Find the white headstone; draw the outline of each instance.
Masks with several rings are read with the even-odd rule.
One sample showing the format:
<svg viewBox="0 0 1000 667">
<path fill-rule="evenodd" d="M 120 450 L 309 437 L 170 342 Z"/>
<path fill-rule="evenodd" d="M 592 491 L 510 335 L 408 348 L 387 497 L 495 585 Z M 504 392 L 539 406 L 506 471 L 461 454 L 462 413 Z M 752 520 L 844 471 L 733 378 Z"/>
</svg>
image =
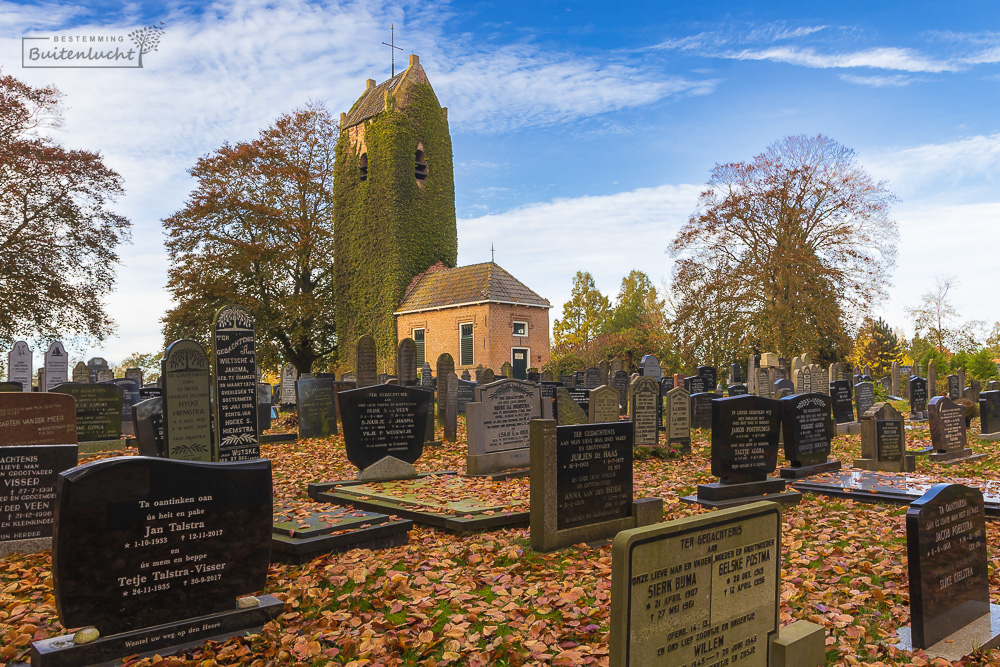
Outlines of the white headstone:
<svg viewBox="0 0 1000 667">
<path fill-rule="evenodd" d="M 64 347 L 60 341 L 54 341 L 49 347 L 44 357 L 44 391 L 48 392 L 55 386 L 69 381 L 69 375 L 68 356 Z"/>
<path fill-rule="evenodd" d="M 22 391 L 32 392 L 32 381 L 33 373 L 32 352 L 25 341 L 17 341 L 8 355 L 8 381 L 13 382 L 22 382 Z"/>
</svg>

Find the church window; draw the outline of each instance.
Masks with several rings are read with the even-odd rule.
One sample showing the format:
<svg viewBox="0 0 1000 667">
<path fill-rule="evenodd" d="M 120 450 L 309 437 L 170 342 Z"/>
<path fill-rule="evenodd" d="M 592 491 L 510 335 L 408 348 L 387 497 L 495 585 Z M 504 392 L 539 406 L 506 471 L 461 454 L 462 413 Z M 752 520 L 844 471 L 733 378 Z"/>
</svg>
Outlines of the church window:
<svg viewBox="0 0 1000 667">
<path fill-rule="evenodd" d="M 460 325 L 460 365 L 467 366 L 473 365 L 473 347 L 474 343 L 473 336 L 473 323 L 464 323 Z"/>
<path fill-rule="evenodd" d="M 515 336 L 522 337 L 526 336 L 527 323 L 522 321 L 514 321 L 513 324 L 513 335 Z"/>
<path fill-rule="evenodd" d="M 416 179 L 422 181 L 427 179 L 428 175 L 428 170 L 426 162 L 425 154 L 423 150 L 418 149 L 415 154 L 415 175 Z"/>
<path fill-rule="evenodd" d="M 364 182 L 367 178 L 368 173 L 367 156 L 367 152 L 360 154 L 359 162 L 360 180 Z"/>
<path fill-rule="evenodd" d="M 422 328 L 416 328 L 412 330 L 413 339 L 416 347 L 416 366 L 422 366 L 425 361 L 425 330 Z"/>
</svg>

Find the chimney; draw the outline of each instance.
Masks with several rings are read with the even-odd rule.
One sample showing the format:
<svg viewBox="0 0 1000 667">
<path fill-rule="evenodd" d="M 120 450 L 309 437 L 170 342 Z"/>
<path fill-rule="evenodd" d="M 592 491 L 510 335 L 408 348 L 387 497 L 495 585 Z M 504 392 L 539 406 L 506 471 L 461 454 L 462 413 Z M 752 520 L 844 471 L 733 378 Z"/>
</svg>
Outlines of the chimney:
<svg viewBox="0 0 1000 667">
<path fill-rule="evenodd" d="M 377 82 L 373 79 L 367 79 L 366 82 L 366 92 L 367 92 L 374 88 Z"/>
<path fill-rule="evenodd" d="M 347 114 L 342 112 L 340 115 L 340 127 L 343 128 L 346 124 L 347 118 Z"/>
<path fill-rule="evenodd" d="M 411 67 L 415 65 L 419 65 L 419 56 L 418 56 L 414 54 L 410 54 L 409 59 L 409 66 Z"/>
</svg>

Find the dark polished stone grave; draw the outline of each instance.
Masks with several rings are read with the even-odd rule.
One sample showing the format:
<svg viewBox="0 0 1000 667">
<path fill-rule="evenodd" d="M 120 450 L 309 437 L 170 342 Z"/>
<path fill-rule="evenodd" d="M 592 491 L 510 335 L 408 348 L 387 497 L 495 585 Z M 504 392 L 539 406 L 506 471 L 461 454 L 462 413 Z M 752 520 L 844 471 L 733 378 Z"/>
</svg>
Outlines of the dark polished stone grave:
<svg viewBox="0 0 1000 667">
<path fill-rule="evenodd" d="M 855 384 L 854 389 L 854 395 L 858 417 L 859 421 L 863 415 L 875 404 L 874 388 L 872 383 L 868 381 L 863 381 Z"/>
<path fill-rule="evenodd" d="M 475 400 L 475 390 L 478 385 L 474 382 L 460 378 L 457 383 L 457 408 L 458 414 L 465 414 L 465 404 Z"/>
<path fill-rule="evenodd" d="M 913 376 L 908 379 L 908 389 L 910 408 L 910 421 L 920 421 L 928 419 L 927 405 L 928 401 L 927 380 L 919 377 Z"/>
<path fill-rule="evenodd" d="M 712 403 L 712 439 L 711 460 L 712 474 L 720 479 L 719 483 L 701 484 L 697 486 L 697 495 L 681 498 L 685 501 L 716 508 L 748 503 L 761 499 L 766 494 L 766 499 L 787 504 L 797 504 L 801 499 L 801 493 L 786 490 L 785 480 L 768 476 L 776 470 L 781 424 L 781 404 L 777 400 L 749 395 L 714 399 Z"/>
<path fill-rule="evenodd" d="M 122 389 L 122 433 L 128 436 L 134 436 L 135 432 L 132 414 L 132 408 L 140 399 L 140 384 L 136 379 L 121 378 L 110 382 Z"/>
<path fill-rule="evenodd" d="M 408 533 L 414 523 L 410 520 L 393 518 L 386 514 L 369 512 L 347 507 L 331 507 L 325 504 L 304 509 L 276 509 L 271 542 L 271 562 L 303 564 L 319 556 L 340 553 L 355 549 L 367 549 L 375 551 L 408 543 Z"/>
<path fill-rule="evenodd" d="M 0 393 L 17 392 L 23 392 L 23 386 L 21 382 L 17 381 L 8 381 L 4 382 L 0 382 Z"/>
<path fill-rule="evenodd" d="M 696 375 L 694 376 L 689 376 L 684 378 L 684 388 L 692 395 L 702 393 L 710 392 L 714 387 L 709 386 L 708 381 L 702 376 Z"/>
<path fill-rule="evenodd" d="M 123 392 L 121 388 L 111 384 L 95 384 L 63 383 L 52 389 L 52 393 L 62 393 L 72 395 L 76 402 L 76 418 L 77 438 L 79 442 L 85 442 L 120 439 L 121 435 Z"/>
<path fill-rule="evenodd" d="M 257 403 L 256 407 L 257 411 L 258 427 L 261 433 L 272 427 L 272 409 L 273 389 L 270 384 L 262 383 L 257 384 Z"/>
<path fill-rule="evenodd" d="M 132 409 L 139 455 L 154 457 L 166 457 L 163 409 L 163 397 L 156 397 L 137 402 Z"/>
<path fill-rule="evenodd" d="M 254 319 L 247 310 L 237 305 L 227 305 L 218 310 L 213 320 L 214 420 L 214 439 L 215 453 L 219 461 L 242 461 L 260 458 L 259 428 L 257 410 L 257 370 L 256 365 Z"/>
<path fill-rule="evenodd" d="M 795 393 L 795 387 L 793 381 L 786 379 L 778 379 L 773 384 L 773 392 L 772 394 L 775 399 L 780 399 Z"/>
<path fill-rule="evenodd" d="M 163 392 L 162 387 L 147 385 L 139 388 L 139 401 L 162 396 Z"/>
<path fill-rule="evenodd" d="M 727 387 L 727 396 L 734 396 L 747 395 L 749 392 L 747 386 L 743 384 L 732 384 Z"/>
<path fill-rule="evenodd" d="M 962 385 L 959 379 L 958 375 L 952 374 L 947 376 L 947 387 L 948 393 L 947 397 L 954 401 L 961 398 L 961 393 Z"/>
<path fill-rule="evenodd" d="M 938 462 L 956 462 L 982 458 L 986 454 L 977 454 L 971 449 L 967 447 L 966 430 L 966 424 L 963 407 L 954 403 L 949 397 L 939 396 L 931 399 L 928 406 L 929 422 L 932 444 L 936 451 L 929 453 L 929 459 Z"/>
<path fill-rule="evenodd" d="M 338 433 L 336 396 L 334 388 L 335 380 L 327 378 L 321 379 L 301 379 L 296 382 L 297 412 L 299 420 L 298 427 L 298 438 L 322 438 L 329 437 Z"/>
<path fill-rule="evenodd" d="M 391 457 L 412 466 L 422 454 L 433 398 L 433 394 L 420 388 L 391 385 L 373 385 L 351 390 L 341 391 L 337 396 L 344 434 L 347 457 L 351 463 L 360 469 L 361 473 L 386 457 Z"/>
<path fill-rule="evenodd" d="M 904 649 L 924 649 L 931 658 L 941 656 L 953 661 L 975 648 L 985 650 L 1000 645 L 1000 637 L 994 633 L 969 635 L 969 626 L 991 615 L 985 517 L 983 494 L 977 489 L 957 484 L 938 484 L 912 503 L 906 513 L 907 559 L 909 572 L 910 628 L 899 630 Z"/>
<path fill-rule="evenodd" d="M 981 432 L 980 439 L 992 440 L 1000 438 L 1000 391 L 994 390 L 981 392 L 979 399 Z"/>
<path fill-rule="evenodd" d="M 545 552 L 579 543 L 609 538 L 626 529 L 658 522 L 663 518 L 662 499 L 633 500 L 633 423 L 627 422 L 557 426 L 554 420 L 533 420 L 531 424 L 531 547 L 537 551 Z"/>
<path fill-rule="evenodd" d="M 266 460 L 223 465 L 138 457 L 119 457 L 82 465 L 62 474 L 57 491 L 58 513 L 54 539 L 53 572 L 60 622 L 66 627 L 95 626 L 105 635 L 233 609 L 236 596 L 262 589 L 266 580 L 272 519 L 270 462 Z"/>
<path fill-rule="evenodd" d="M 708 386 L 707 391 L 715 391 L 717 387 L 717 369 L 712 366 L 701 366 L 696 369 L 696 375 L 700 376 L 705 378 Z"/>
<path fill-rule="evenodd" d="M 834 428 L 831 397 L 820 393 L 810 393 L 786 397 L 781 399 L 784 454 L 791 466 L 779 470 L 780 477 L 788 479 L 795 479 L 837 470 L 841 468 L 841 461 L 829 459 Z"/>
<path fill-rule="evenodd" d="M 712 401 L 723 396 L 713 392 L 703 392 L 690 395 L 690 402 L 691 428 L 706 429 L 710 429 L 713 427 L 712 418 Z"/>
</svg>

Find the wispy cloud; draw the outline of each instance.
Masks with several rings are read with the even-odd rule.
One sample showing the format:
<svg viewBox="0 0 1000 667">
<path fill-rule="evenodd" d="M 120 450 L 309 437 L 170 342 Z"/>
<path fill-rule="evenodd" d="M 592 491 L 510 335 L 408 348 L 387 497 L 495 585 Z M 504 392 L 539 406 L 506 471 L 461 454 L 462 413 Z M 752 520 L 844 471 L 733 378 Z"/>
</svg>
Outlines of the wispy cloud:
<svg viewBox="0 0 1000 667">
<path fill-rule="evenodd" d="M 846 82 L 861 85 L 879 88 L 884 87 L 901 87 L 909 85 L 914 80 L 910 77 L 905 75 L 877 76 L 864 76 L 848 74 L 841 74 L 837 77 Z"/>
<path fill-rule="evenodd" d="M 954 71 L 960 68 L 954 63 L 924 56 L 910 49 L 904 48 L 888 47 L 841 53 L 823 53 L 810 48 L 784 46 L 764 49 L 746 49 L 718 53 L 718 57 L 737 60 L 773 61 L 814 68 L 855 68 L 859 67 L 914 72 L 927 72 L 934 73 Z"/>
<path fill-rule="evenodd" d="M 945 143 L 927 144 L 864 156 L 864 164 L 877 178 L 887 180 L 893 189 L 903 195 L 922 192 L 931 184 L 938 189 L 945 188 L 947 196 L 954 196 L 953 188 L 962 182 L 966 189 L 986 186 L 990 192 L 991 198 L 995 198 L 996 173 L 1000 173 L 1000 133 L 996 134 L 972 136 Z"/>
</svg>

